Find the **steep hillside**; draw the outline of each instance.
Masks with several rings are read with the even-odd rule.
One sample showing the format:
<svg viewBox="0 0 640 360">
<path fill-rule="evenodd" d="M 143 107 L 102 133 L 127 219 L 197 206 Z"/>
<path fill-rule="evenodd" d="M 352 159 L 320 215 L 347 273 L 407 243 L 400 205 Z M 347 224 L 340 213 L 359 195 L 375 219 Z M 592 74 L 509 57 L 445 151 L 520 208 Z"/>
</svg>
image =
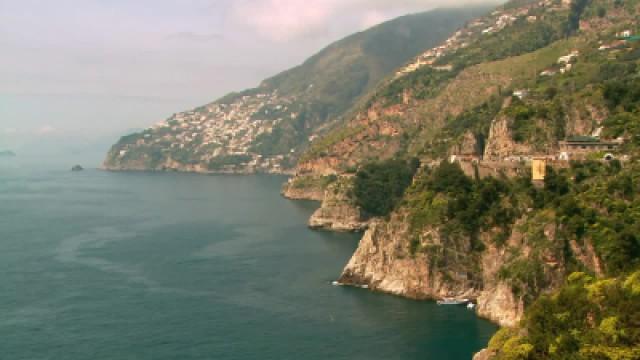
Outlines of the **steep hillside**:
<svg viewBox="0 0 640 360">
<path fill-rule="evenodd" d="M 638 321 L 636 285 L 640 261 L 638 156 L 640 152 L 640 41 L 638 23 L 640 1 L 577 0 L 569 1 L 513 1 L 488 16 L 470 22 L 441 45 L 425 52 L 380 86 L 349 121 L 313 143 L 298 166 L 297 176 L 285 186 L 284 193 L 295 187 L 299 193 L 327 191 L 320 211 L 327 229 L 334 225 L 326 209 L 339 206 L 344 215 L 350 205 L 359 217 L 352 230 L 368 227 L 356 252 L 344 270 L 340 282 L 418 299 L 468 298 L 477 304 L 477 313 L 507 327 L 478 359 L 637 359 L 640 340 L 637 333 Z M 616 294 L 614 299 L 601 298 L 605 288 Z M 403 169 L 411 169 L 408 182 Z"/>
<path fill-rule="evenodd" d="M 526 3 L 521 7 L 510 7 L 496 11 L 487 17 L 476 19 L 454 34 L 443 44 L 427 51 L 397 73 L 395 77 L 380 87 L 367 103 L 346 127 L 336 129 L 329 135 L 313 144 L 312 149 L 305 154 L 299 167 L 301 172 L 314 168 L 331 167 L 333 171 L 342 171 L 356 163 L 378 158 L 394 156 L 402 151 L 415 155 L 432 148 L 425 148 L 424 140 L 432 140 L 448 119 L 456 117 L 464 111 L 481 105 L 495 95 L 499 95 L 534 77 L 572 47 L 568 42 L 559 42 L 568 35 L 569 9 L 562 5 L 543 7 Z"/>
<path fill-rule="evenodd" d="M 489 8 L 473 8 L 438 10 L 399 18 L 346 38 L 331 45 L 299 66 L 265 81 L 257 88 L 229 95 L 217 101 L 187 112 L 175 114 L 165 121 L 139 133 L 123 137 L 110 151 L 103 166 L 111 170 L 166 170 L 243 173 L 260 172 L 281 172 L 291 167 L 310 140 L 335 124 L 345 112 L 394 70 L 425 50 L 442 41 L 451 32 L 468 20 L 485 12 Z"/>
</svg>

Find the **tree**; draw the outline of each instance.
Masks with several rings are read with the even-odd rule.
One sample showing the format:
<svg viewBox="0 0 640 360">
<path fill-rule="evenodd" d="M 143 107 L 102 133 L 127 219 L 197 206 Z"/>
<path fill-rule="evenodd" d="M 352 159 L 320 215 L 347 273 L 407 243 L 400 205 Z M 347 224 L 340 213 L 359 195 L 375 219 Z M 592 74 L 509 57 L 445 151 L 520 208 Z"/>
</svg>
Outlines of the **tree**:
<svg viewBox="0 0 640 360">
<path fill-rule="evenodd" d="M 356 204 L 359 206 L 367 213 L 374 216 L 386 216 L 393 210 L 402 197 L 405 191 L 411 184 L 414 175 L 419 165 L 418 160 L 412 160 L 408 162 L 400 159 L 394 159 L 381 162 L 368 164 L 362 167 L 356 174 L 354 188 L 354 193 L 356 200 Z"/>
</svg>

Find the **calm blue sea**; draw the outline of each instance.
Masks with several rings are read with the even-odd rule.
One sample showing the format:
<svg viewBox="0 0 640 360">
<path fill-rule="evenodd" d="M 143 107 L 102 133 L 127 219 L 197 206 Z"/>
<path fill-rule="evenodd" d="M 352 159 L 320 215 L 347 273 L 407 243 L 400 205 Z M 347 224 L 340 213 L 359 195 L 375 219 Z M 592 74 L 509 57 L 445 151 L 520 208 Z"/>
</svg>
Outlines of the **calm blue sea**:
<svg viewBox="0 0 640 360">
<path fill-rule="evenodd" d="M 313 232 L 304 225 L 317 204 L 289 201 L 278 196 L 283 177 L 230 177 L 177 174 L 112 173 L 90 170 L 74 174 L 68 167 L 21 164 L 18 159 L 0 159 L 0 360 L 200 359 L 306 359 L 470 359 L 473 352 L 484 346 L 497 328 L 462 307 L 441 307 L 429 302 L 417 302 L 362 290 L 331 286 L 356 247 L 358 236 Z"/>
</svg>

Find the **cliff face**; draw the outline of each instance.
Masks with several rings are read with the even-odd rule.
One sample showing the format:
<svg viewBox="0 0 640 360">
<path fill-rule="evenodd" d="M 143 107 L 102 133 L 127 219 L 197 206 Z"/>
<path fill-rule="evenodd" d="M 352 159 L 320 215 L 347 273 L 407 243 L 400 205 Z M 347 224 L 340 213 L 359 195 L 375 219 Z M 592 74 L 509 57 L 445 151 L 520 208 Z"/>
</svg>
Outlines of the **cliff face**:
<svg viewBox="0 0 640 360">
<path fill-rule="evenodd" d="M 389 221 L 372 220 L 356 251 L 343 271 L 339 281 L 351 285 L 366 285 L 373 290 L 416 299 L 469 298 L 477 301 L 477 314 L 504 326 L 515 327 L 522 318 L 527 303 L 538 294 L 551 291 L 561 286 L 567 273 L 567 259 L 575 258 L 586 268 L 601 272 L 601 266 L 590 242 L 579 245 L 574 241 L 571 257 L 564 254 L 564 250 L 550 245 L 559 241 L 556 237 L 557 226 L 550 222 L 554 215 L 546 213 L 525 216 L 516 222 L 512 232 L 503 244 L 497 245 L 495 240 L 500 234 L 493 230 L 483 231 L 478 239 L 482 242 L 483 252 L 474 251 L 470 239 L 464 236 L 455 238 L 443 237 L 442 228 L 430 226 L 423 228 L 419 234 L 412 232 L 406 214 L 402 209 L 393 215 Z M 516 270 L 533 260 L 541 267 L 528 270 Z M 544 236 L 546 245 L 541 246 L 540 241 Z M 512 275 L 502 275 L 506 271 Z"/>
<path fill-rule="evenodd" d="M 352 185 L 350 179 L 341 179 L 328 186 L 324 194 L 321 206 L 311 217 L 309 221 L 309 226 L 314 229 L 335 231 L 342 232 L 357 232 L 364 231 L 368 226 L 367 218 L 355 204 L 349 193 L 352 189 Z"/>
<path fill-rule="evenodd" d="M 432 299 L 446 296 L 475 295 L 474 291 L 466 281 L 445 281 L 440 273 L 433 271 L 434 265 L 426 254 L 411 255 L 407 246 L 406 235 L 406 225 L 397 221 L 386 222 L 378 221 L 373 223 L 364 235 L 355 253 L 345 268 L 339 281 L 345 284 L 354 285 L 367 285 L 373 290 L 418 299 Z"/>
<path fill-rule="evenodd" d="M 510 119 L 506 116 L 499 116 L 492 124 L 489 135 L 489 139 L 484 154 L 484 159 L 491 159 L 500 160 L 509 156 L 513 156 L 533 154 L 537 152 L 528 144 L 524 144 L 516 142 L 510 129 Z"/>
<path fill-rule="evenodd" d="M 499 250 L 493 247 L 480 256 L 469 255 L 471 251 L 468 240 L 463 240 L 457 244 L 443 242 L 439 235 L 438 229 L 433 228 L 425 230 L 419 244 L 411 244 L 409 230 L 407 224 L 399 214 L 388 222 L 378 220 L 371 223 L 363 237 L 355 253 L 343 271 L 339 281 L 351 285 L 366 285 L 373 290 L 416 299 L 467 298 L 476 300 L 478 314 L 504 326 L 515 326 L 522 316 L 524 309 L 523 300 L 514 295 L 510 286 L 499 280 L 496 274 L 505 263 L 505 249 Z M 412 246 L 428 250 L 415 252 Z M 454 248 L 443 249 L 444 243 Z"/>
<path fill-rule="evenodd" d="M 284 185 L 282 190 L 282 194 L 285 198 L 293 200 L 306 200 L 322 202 L 325 197 L 325 188 L 322 186 L 315 186 L 303 187 L 295 186 L 292 181 L 290 181 Z"/>
</svg>

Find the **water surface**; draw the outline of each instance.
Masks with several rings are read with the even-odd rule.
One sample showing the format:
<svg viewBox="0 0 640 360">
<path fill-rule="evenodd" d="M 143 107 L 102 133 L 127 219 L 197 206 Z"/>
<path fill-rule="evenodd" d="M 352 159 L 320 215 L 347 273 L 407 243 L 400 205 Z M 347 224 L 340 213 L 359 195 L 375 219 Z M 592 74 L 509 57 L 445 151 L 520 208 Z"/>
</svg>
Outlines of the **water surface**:
<svg viewBox="0 0 640 360">
<path fill-rule="evenodd" d="M 31 359 L 265 359 L 469 359 L 473 352 L 484 346 L 496 328 L 462 307 L 440 307 L 430 302 L 417 302 L 362 290 L 331 286 L 357 245 L 358 236 L 308 231 L 304 224 L 317 204 L 284 200 L 278 195 L 282 177 L 226 177 L 179 174 L 120 174 L 90 170 L 78 173 L 57 169 L 18 165 L 6 161 L 0 164 L 0 359 Z"/>
</svg>

